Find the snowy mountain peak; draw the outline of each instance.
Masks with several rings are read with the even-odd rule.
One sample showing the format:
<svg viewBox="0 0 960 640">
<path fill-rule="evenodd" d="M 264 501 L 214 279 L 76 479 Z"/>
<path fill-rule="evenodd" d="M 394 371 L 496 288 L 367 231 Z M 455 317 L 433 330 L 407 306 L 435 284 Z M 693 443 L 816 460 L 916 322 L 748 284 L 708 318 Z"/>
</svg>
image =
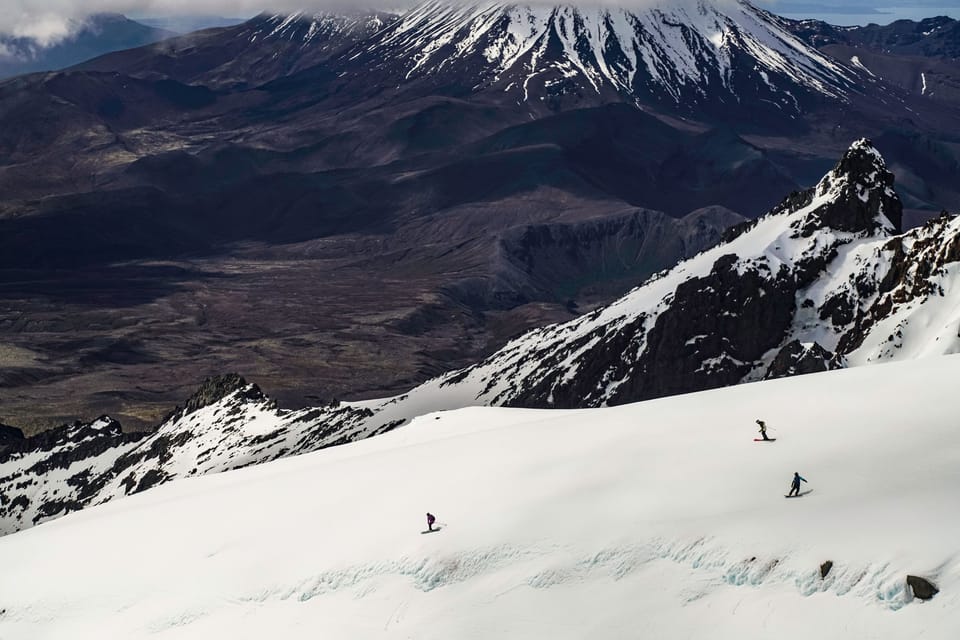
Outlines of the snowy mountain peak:
<svg viewBox="0 0 960 640">
<path fill-rule="evenodd" d="M 394 16 L 388 13 L 371 10 L 367 11 L 359 10 L 338 13 L 326 12 L 310 12 L 302 11 L 285 14 L 263 14 L 255 20 L 259 25 L 250 36 L 252 40 L 280 40 L 301 43 L 306 46 L 316 43 L 324 47 L 328 41 L 338 41 L 345 37 L 366 37 L 375 33 L 384 27 Z"/>
<path fill-rule="evenodd" d="M 849 181 L 867 188 L 875 187 L 879 183 L 883 186 L 892 188 L 894 183 L 894 176 L 887 169 L 884 159 L 869 139 L 863 138 L 854 142 L 844 154 L 833 170 L 827 174 L 817 187 L 817 194 L 821 195 L 834 188 L 834 182 Z"/>
<path fill-rule="evenodd" d="M 887 168 L 881 155 L 869 140 L 861 139 L 854 143 L 831 172 L 826 175 L 816 187 L 816 196 L 830 196 L 835 204 L 831 209 L 833 215 L 823 218 L 824 222 L 836 230 L 855 231 L 882 228 L 892 231 L 900 231 L 902 218 L 902 204 L 894 189 L 894 176 Z"/>
<path fill-rule="evenodd" d="M 459 4 L 428 0 L 410 10 L 377 37 L 362 44 L 350 59 L 362 57 L 375 67 L 383 68 L 404 60 L 404 79 L 464 79 L 472 90 L 506 91 L 528 101 L 559 102 L 577 96 L 626 97 L 638 102 L 659 101 L 684 110 L 712 106 L 714 111 L 741 109 L 761 101 L 781 113 L 797 113 L 811 97 L 843 100 L 853 86 L 851 72 L 794 37 L 779 19 L 743 0 L 650 0 L 635 8 L 597 4 L 592 6 L 481 2 Z"/>
<path fill-rule="evenodd" d="M 617 302 L 570 322 L 534 331 L 514 341 L 481 364 L 440 381 L 440 386 L 466 386 L 482 403 L 561 408 L 618 404 L 756 380 L 792 370 L 822 370 L 886 358 L 894 359 L 907 352 L 889 348 L 907 325 L 917 314 L 916 324 L 930 328 L 929 320 L 918 317 L 939 306 L 947 285 L 917 286 L 917 276 L 898 286 L 898 274 L 915 272 L 908 266 L 923 259 L 919 249 L 930 244 L 912 239 L 924 232 L 951 246 L 960 229 L 960 221 L 951 218 L 935 230 L 913 231 L 896 244 L 901 207 L 882 157 L 866 139 L 853 144 L 834 169 L 813 188 L 790 196 L 778 209 L 731 232 L 722 244 L 654 277 Z M 912 349 L 948 353 L 960 350 L 956 327 L 960 311 L 948 302 L 929 331 L 916 332 Z M 951 252 L 940 258 L 938 277 L 953 283 L 956 259 Z"/>
</svg>

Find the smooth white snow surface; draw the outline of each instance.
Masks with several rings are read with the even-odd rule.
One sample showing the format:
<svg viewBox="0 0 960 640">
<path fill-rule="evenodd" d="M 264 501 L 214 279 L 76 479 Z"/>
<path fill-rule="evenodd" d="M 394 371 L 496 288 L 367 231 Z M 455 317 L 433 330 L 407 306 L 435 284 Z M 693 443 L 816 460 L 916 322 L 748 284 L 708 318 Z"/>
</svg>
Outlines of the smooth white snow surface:
<svg viewBox="0 0 960 640">
<path fill-rule="evenodd" d="M 422 416 L 407 427 L 364 441 L 233 472 L 181 480 L 0 539 L 0 639 L 28 639 L 411 638 L 423 639 L 536 638 L 955 638 L 960 625 L 960 439 L 956 402 L 960 357 L 948 356 L 752 384 L 607 409 L 556 411 L 474 408 Z M 930 602 L 913 601 L 904 586 L 907 573 L 931 578 L 942 591 Z M 784 500 L 794 470 L 808 478 L 811 495 Z M 776 443 L 754 443 L 756 417 L 766 419 Z M 440 533 L 421 535 L 427 509 L 446 525 Z M 828 559 L 836 564 L 825 581 L 818 566 Z"/>
</svg>

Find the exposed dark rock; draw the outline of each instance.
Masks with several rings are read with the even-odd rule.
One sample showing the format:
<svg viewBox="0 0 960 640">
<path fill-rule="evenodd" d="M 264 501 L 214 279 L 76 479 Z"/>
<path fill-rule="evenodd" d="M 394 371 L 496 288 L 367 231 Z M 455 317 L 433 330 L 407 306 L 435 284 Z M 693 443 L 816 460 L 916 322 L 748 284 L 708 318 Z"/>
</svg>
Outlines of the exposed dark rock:
<svg viewBox="0 0 960 640">
<path fill-rule="evenodd" d="M 9 442 L 18 442 L 24 440 L 24 435 L 22 430 L 18 428 L 2 424 L 0 424 L 0 446 L 1 446 Z"/>
<path fill-rule="evenodd" d="M 829 560 L 820 565 L 820 574 L 822 579 L 826 578 L 832 568 L 834 563 Z"/>
<path fill-rule="evenodd" d="M 769 379 L 827 371 L 836 368 L 834 355 L 817 343 L 803 344 L 795 339 L 783 347 L 778 353 L 768 368 L 764 378 Z"/>
<path fill-rule="evenodd" d="M 135 493 L 141 492 L 163 483 L 170 479 L 170 476 L 157 469 L 150 469 L 140 480 L 134 492 Z"/>
<path fill-rule="evenodd" d="M 57 468 L 66 468 L 75 462 L 99 455 L 104 451 L 121 443 L 136 441 L 144 437 L 145 433 L 124 433 L 120 424 L 106 415 L 90 423 L 84 423 L 79 421 L 26 438 L 9 440 L 5 452 L 0 446 L 0 462 L 6 461 L 14 457 L 30 452 L 51 452 L 49 456 L 30 469 L 31 472 L 42 473 Z"/>
<path fill-rule="evenodd" d="M 907 584 L 916 598 L 923 600 L 928 600 L 933 598 L 939 592 L 938 588 L 926 579 L 918 576 L 908 575 L 906 579 Z"/>
<path fill-rule="evenodd" d="M 716 388 L 736 383 L 753 367 L 758 359 L 782 340 L 793 316 L 796 284 L 791 273 L 785 268 L 773 275 L 758 267 L 739 272 L 736 255 L 726 255 L 717 259 L 708 277 L 689 279 L 677 288 L 670 305 L 659 315 L 651 328 L 647 327 L 648 320 L 643 314 L 608 335 L 603 328 L 570 344 L 568 350 L 546 358 L 542 364 L 548 372 L 554 359 L 561 361 L 567 352 L 572 352 L 602 336 L 600 342 L 572 375 L 559 368 L 517 393 L 508 403 L 512 406 L 567 408 L 627 403 L 679 393 Z M 597 381 L 604 379 L 624 380 L 611 394 Z M 645 350 L 633 357 L 624 357 L 637 352 L 636 341 L 648 331 Z"/>
<path fill-rule="evenodd" d="M 851 146 L 833 170 L 816 189 L 818 190 L 835 189 L 839 191 L 828 203 L 817 208 L 807 219 L 801 230 L 803 236 L 808 236 L 818 229 L 825 226 L 840 231 L 855 232 L 871 232 L 877 230 L 883 222 L 877 217 L 881 214 L 892 223 L 896 232 L 901 230 L 903 207 L 894 189 L 894 175 L 887 169 L 878 153 L 869 140 L 863 140 Z"/>
<path fill-rule="evenodd" d="M 736 384 L 764 353 L 782 340 L 792 318 L 795 302 L 793 276 L 785 269 L 774 276 L 754 268 L 738 273 L 736 256 L 729 255 L 718 258 L 709 277 L 690 280 L 680 285 L 669 308 L 659 316 L 648 337 L 649 346 L 629 382 L 621 386 L 613 399 L 617 404 L 685 392 L 680 389 L 701 390 Z"/>
<path fill-rule="evenodd" d="M 946 266 L 960 261 L 960 236 L 954 235 L 947 237 L 947 228 L 956 216 L 944 214 L 911 233 L 909 248 L 901 237 L 893 237 L 883 246 L 887 264 L 886 272 L 878 282 L 855 283 L 857 297 L 841 293 L 828 301 L 821 314 L 821 318 L 830 317 L 854 326 L 841 337 L 837 347 L 837 353 L 843 354 L 858 348 L 873 327 L 893 313 L 908 301 L 944 295 L 935 277 L 943 272 Z M 877 301 L 868 308 L 858 304 L 858 297 L 877 293 Z"/>
<path fill-rule="evenodd" d="M 232 373 L 208 378 L 187 401 L 183 407 L 178 407 L 163 420 L 166 422 L 179 419 L 198 410 L 211 405 L 236 392 L 242 392 L 240 398 L 254 402 L 267 399 L 256 384 L 249 384 L 240 374 Z"/>
<path fill-rule="evenodd" d="M 25 438 L 23 433 L 20 429 L 2 424 L 0 424 L 0 457 L 9 449 L 21 445 Z"/>
</svg>

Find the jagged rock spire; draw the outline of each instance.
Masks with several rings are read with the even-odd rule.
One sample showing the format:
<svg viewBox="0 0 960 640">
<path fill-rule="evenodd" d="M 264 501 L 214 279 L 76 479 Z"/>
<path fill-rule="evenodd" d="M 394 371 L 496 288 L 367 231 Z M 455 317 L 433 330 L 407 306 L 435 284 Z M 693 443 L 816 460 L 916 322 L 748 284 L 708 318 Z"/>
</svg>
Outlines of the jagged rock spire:
<svg viewBox="0 0 960 640">
<path fill-rule="evenodd" d="M 827 202 L 814 210 L 810 220 L 818 219 L 819 224 L 839 231 L 858 232 L 871 232 L 885 228 L 893 232 L 900 232 L 902 223 L 902 204 L 894 189 L 894 175 L 888 170 L 882 157 L 870 140 L 864 138 L 854 142 L 831 172 L 826 175 L 814 189 L 814 198 L 826 198 Z"/>
<path fill-rule="evenodd" d="M 266 399 L 262 392 L 256 384 L 249 384 L 240 374 L 232 373 L 212 377 L 204 381 L 198 390 L 187 401 L 184 407 L 178 407 L 164 419 L 164 422 L 179 419 L 207 406 L 214 404 L 236 392 L 242 392 L 242 398 L 253 401 L 262 401 Z"/>
</svg>

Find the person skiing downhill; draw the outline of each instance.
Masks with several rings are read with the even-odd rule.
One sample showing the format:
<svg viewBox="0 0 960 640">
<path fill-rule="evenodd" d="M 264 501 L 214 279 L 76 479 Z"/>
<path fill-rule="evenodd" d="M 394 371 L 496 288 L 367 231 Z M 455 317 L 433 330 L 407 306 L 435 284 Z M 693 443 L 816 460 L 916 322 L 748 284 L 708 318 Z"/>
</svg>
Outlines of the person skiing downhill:
<svg viewBox="0 0 960 640">
<path fill-rule="evenodd" d="M 801 477 L 798 472 L 795 472 L 792 482 L 791 488 L 789 493 L 786 497 L 799 496 L 801 482 L 807 482 L 805 478 Z"/>
<path fill-rule="evenodd" d="M 768 441 L 771 439 L 767 437 L 765 421 L 759 419 L 755 422 L 760 426 L 759 431 L 763 440 Z"/>
<path fill-rule="evenodd" d="M 428 512 L 427 511 L 426 515 L 428 527 L 428 531 L 434 531 L 433 526 L 436 520 L 435 516 Z"/>
</svg>

